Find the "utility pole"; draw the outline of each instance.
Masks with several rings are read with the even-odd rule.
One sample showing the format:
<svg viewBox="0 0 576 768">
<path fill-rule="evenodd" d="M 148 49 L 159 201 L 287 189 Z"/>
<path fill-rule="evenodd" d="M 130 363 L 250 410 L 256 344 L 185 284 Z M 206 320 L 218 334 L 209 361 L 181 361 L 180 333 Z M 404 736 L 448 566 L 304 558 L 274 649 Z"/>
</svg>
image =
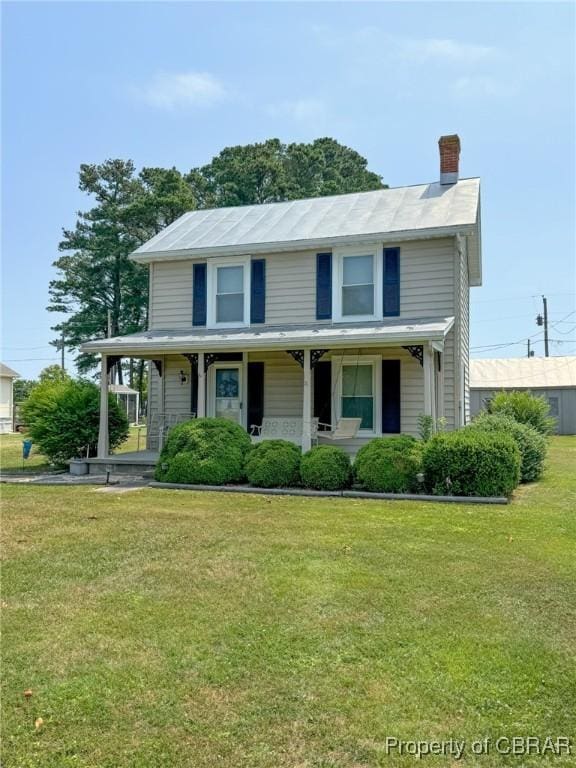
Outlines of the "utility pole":
<svg viewBox="0 0 576 768">
<path fill-rule="evenodd" d="M 548 326 L 548 317 L 547 298 L 544 296 L 542 296 L 543 304 L 543 315 L 539 314 L 536 319 L 537 325 L 544 327 L 544 337 L 545 357 L 549 357 L 549 349 Z"/>
<path fill-rule="evenodd" d="M 62 329 L 61 336 L 60 344 L 61 350 L 61 369 L 64 374 L 65 370 L 65 357 L 64 332 Z"/>
<path fill-rule="evenodd" d="M 548 327 L 548 321 L 547 298 L 544 296 L 542 296 L 543 302 L 544 326 L 544 337 L 545 353 L 545 357 L 549 357 L 549 350 Z"/>
<path fill-rule="evenodd" d="M 527 340 L 527 357 L 530 358 L 534 356 L 534 350 L 531 350 L 531 342 L 529 337 Z"/>
</svg>

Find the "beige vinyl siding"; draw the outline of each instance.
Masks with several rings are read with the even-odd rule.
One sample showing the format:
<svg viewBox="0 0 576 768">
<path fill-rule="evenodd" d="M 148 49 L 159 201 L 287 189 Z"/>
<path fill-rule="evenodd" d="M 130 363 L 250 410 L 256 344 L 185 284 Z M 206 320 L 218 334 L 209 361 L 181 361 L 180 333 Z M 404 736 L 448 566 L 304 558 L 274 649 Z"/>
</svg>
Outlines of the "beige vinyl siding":
<svg viewBox="0 0 576 768">
<path fill-rule="evenodd" d="M 447 238 L 405 242 L 398 244 L 401 250 L 400 316 L 406 318 L 439 317 L 453 315 L 455 308 L 454 239 Z M 264 255 L 266 266 L 266 325 L 282 325 L 318 322 L 316 318 L 316 250 Z M 155 262 L 151 268 L 150 311 L 150 329 L 183 329 L 192 327 L 192 266 L 195 260 Z"/>
<path fill-rule="evenodd" d="M 302 417 L 303 401 L 303 369 L 287 352 L 271 352 L 251 352 L 248 356 L 248 362 L 264 362 L 264 417 Z"/>
<path fill-rule="evenodd" d="M 399 244 L 400 250 L 401 279 L 400 288 L 400 316 L 408 318 L 437 317 L 452 316 L 455 310 L 454 293 L 454 240 L 450 238 L 441 240 L 413 241 Z"/>
<path fill-rule="evenodd" d="M 151 265 L 150 313 L 149 324 L 150 329 L 183 329 L 192 327 L 192 290 L 193 260 L 158 262 Z"/>
<path fill-rule="evenodd" d="M 455 293 L 457 304 L 455 314 L 456 321 L 454 329 L 456 341 L 455 358 L 456 371 L 455 410 L 457 422 L 461 420 L 467 424 L 470 418 L 469 365 L 469 281 L 466 244 L 465 239 L 455 239 Z"/>
</svg>

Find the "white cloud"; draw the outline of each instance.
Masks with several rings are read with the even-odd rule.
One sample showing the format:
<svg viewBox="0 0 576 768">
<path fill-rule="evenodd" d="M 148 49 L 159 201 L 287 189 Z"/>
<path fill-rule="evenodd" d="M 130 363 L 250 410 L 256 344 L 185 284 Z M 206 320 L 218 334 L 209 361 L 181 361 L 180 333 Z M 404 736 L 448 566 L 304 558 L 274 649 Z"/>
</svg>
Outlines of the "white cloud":
<svg viewBox="0 0 576 768">
<path fill-rule="evenodd" d="M 326 120 L 327 114 L 326 105 L 321 100 L 313 98 L 306 98 L 291 101 L 286 100 L 268 105 L 266 109 L 267 113 L 273 117 L 285 117 L 301 123 L 320 123 Z"/>
<path fill-rule="evenodd" d="M 224 100 L 228 94 L 223 84 L 215 77 L 209 73 L 201 72 L 159 72 L 145 85 L 137 89 L 139 97 L 151 106 L 168 110 L 191 107 L 210 107 Z"/>
<path fill-rule="evenodd" d="M 396 51 L 403 57 L 421 61 L 432 60 L 473 63 L 487 60 L 497 53 L 493 47 L 446 38 L 396 38 Z"/>
</svg>

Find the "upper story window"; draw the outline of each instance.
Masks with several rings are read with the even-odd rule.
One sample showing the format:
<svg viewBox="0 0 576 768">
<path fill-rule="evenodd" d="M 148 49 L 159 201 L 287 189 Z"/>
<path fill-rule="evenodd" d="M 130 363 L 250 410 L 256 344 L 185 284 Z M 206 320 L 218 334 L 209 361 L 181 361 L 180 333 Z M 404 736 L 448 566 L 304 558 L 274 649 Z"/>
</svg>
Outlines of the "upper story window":
<svg viewBox="0 0 576 768">
<path fill-rule="evenodd" d="M 248 325 L 250 320 L 250 259 L 244 259 L 240 261 L 208 261 L 208 327 L 237 327 Z"/>
<path fill-rule="evenodd" d="M 343 256 L 342 273 L 342 316 L 368 315 L 374 315 L 374 259 L 372 255 L 359 255 L 357 256 Z"/>
<path fill-rule="evenodd" d="M 377 248 L 370 246 L 366 248 L 344 249 L 337 249 L 334 253 L 335 268 L 334 272 L 333 289 L 334 320 L 338 321 L 349 320 L 358 321 L 374 319 L 381 316 L 382 311 L 381 272 L 381 266 Z"/>
</svg>

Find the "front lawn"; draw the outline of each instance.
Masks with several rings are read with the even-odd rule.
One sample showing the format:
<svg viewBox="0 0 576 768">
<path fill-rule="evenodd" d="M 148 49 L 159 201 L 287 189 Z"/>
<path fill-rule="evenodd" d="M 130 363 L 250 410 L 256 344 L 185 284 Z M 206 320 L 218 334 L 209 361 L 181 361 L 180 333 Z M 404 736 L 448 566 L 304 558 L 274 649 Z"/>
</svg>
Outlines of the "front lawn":
<svg viewBox="0 0 576 768">
<path fill-rule="evenodd" d="M 27 435 L 18 433 L 0 434 L 0 468 L 6 473 L 33 472 L 39 472 L 53 469 L 45 456 L 38 452 L 37 446 L 33 444 L 31 453 L 28 459 L 22 460 L 22 444 Z M 145 450 L 146 440 L 146 427 L 144 425 L 139 427 L 131 426 L 128 438 L 115 452 L 119 453 L 141 450 Z"/>
<path fill-rule="evenodd" d="M 576 546 L 576 438 L 554 438 L 550 467 L 541 483 L 518 488 L 513 505 L 502 507 L 143 490 L 121 493 L 111 489 L 4 486 L 3 657 L 4 765 L 22 768 L 181 768 L 361 768 L 418 764 L 416 758 L 385 755 L 386 736 L 404 739 L 491 739 L 490 754 L 476 757 L 465 751 L 463 761 L 439 755 L 419 762 L 431 766 L 574 765 L 575 757 L 503 756 L 493 744 L 500 736 L 575 736 Z"/>
</svg>

